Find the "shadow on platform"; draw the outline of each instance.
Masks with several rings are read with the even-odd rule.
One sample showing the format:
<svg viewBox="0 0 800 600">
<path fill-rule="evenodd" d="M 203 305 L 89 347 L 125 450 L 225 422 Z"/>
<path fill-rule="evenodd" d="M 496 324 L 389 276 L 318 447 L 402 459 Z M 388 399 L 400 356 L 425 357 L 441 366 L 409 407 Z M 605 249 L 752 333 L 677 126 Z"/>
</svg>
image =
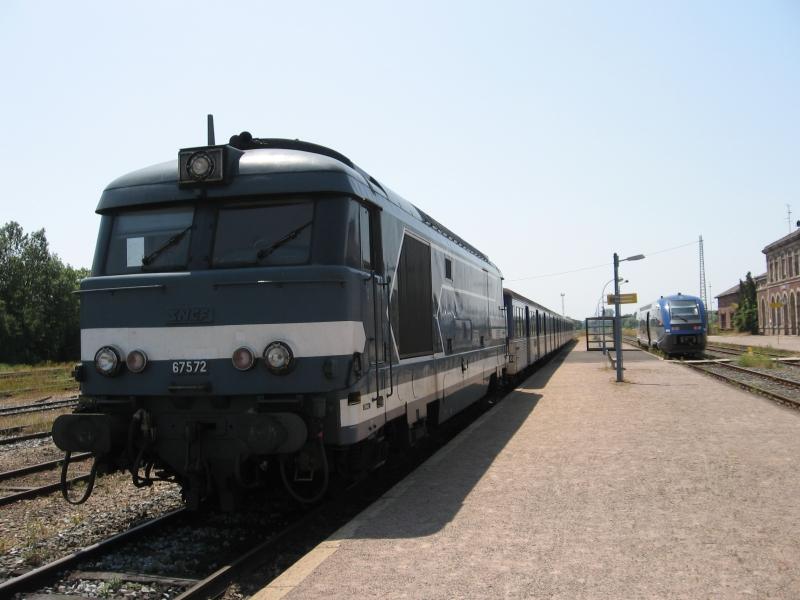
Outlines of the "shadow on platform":
<svg viewBox="0 0 800 600">
<path fill-rule="evenodd" d="M 388 502 L 377 514 L 373 513 L 350 537 L 361 539 L 391 539 L 424 537 L 434 534 L 451 522 L 472 490 L 520 427 L 531 414 L 542 396 L 526 389 L 522 383 L 524 393 L 512 392 L 476 426 L 469 428 L 425 463 L 397 488 L 387 494 Z M 554 370 L 555 363 L 551 363 L 545 366 Z"/>
</svg>

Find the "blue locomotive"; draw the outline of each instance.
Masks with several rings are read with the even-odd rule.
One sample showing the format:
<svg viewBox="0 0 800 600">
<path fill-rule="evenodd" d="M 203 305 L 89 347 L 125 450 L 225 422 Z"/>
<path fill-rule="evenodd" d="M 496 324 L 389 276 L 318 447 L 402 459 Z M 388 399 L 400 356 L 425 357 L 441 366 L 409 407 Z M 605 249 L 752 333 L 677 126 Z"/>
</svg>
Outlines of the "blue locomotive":
<svg viewBox="0 0 800 600">
<path fill-rule="evenodd" d="M 677 295 L 665 296 L 639 308 L 637 314 L 637 340 L 641 346 L 657 348 L 668 355 L 699 355 L 705 350 L 707 339 L 707 318 L 705 306 L 699 297 L 678 293 Z"/>
<path fill-rule="evenodd" d="M 96 211 L 101 217 L 91 275 L 81 283 L 81 361 L 74 372 L 82 387 L 78 410 L 55 420 L 52 438 L 66 453 L 93 451 L 98 471 L 129 470 L 137 487 L 161 479 L 179 483 L 190 508 L 213 497 L 230 510 L 243 490 L 281 486 L 303 503 L 321 498 L 332 476 L 355 479 L 384 462 L 389 445 L 406 447 L 477 400 L 507 375 L 507 364 L 515 372 L 565 344 L 572 336 L 561 316 L 503 289 L 501 271 L 482 253 L 340 154 L 324 146 L 293 140 L 254 138 L 245 131 L 227 144 L 181 149 L 176 160 L 124 175 L 105 188 Z M 522 302 L 527 302 L 524 329 L 509 335 Z M 527 345 L 524 353 L 516 346 L 522 337 Z M 515 347 L 509 360 L 509 336 Z"/>
</svg>

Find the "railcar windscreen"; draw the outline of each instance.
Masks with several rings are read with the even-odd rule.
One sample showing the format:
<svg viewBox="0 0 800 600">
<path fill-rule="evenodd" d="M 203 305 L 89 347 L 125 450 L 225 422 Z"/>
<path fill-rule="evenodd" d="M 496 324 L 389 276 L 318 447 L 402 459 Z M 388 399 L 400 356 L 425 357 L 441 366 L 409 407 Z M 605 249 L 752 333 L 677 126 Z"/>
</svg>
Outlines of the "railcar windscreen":
<svg viewBox="0 0 800 600">
<path fill-rule="evenodd" d="M 186 268 L 194 213 L 194 208 L 190 206 L 179 206 L 166 208 L 130 211 L 115 215 L 106 258 L 106 267 L 105 271 L 107 275 L 122 274 L 150 271 L 178 270 Z"/>
<path fill-rule="evenodd" d="M 214 267 L 225 267 L 254 265 L 294 265 L 307 263 L 310 259 L 311 237 L 314 214 L 314 203 L 309 201 L 278 204 L 274 203 L 259 206 L 245 205 L 221 208 L 218 215 L 212 262 Z"/>
<path fill-rule="evenodd" d="M 679 300 L 675 301 L 670 301 L 670 313 L 671 317 L 676 317 L 686 319 L 699 317 L 699 308 L 697 302 L 693 300 Z"/>
</svg>

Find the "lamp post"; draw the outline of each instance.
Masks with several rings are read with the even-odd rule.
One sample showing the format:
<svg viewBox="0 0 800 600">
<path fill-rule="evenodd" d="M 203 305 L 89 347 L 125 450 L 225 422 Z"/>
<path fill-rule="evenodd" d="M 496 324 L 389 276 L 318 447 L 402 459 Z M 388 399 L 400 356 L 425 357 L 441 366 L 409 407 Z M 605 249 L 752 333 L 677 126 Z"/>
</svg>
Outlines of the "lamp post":
<svg viewBox="0 0 800 600">
<path fill-rule="evenodd" d="M 630 256 L 624 259 L 619 259 L 618 254 L 614 252 L 614 276 L 613 280 L 615 284 L 615 305 L 614 338 L 616 357 L 616 382 L 623 382 L 623 361 L 621 343 L 621 322 L 619 288 L 618 268 L 620 262 L 641 260 L 646 257 L 641 254 Z"/>
</svg>

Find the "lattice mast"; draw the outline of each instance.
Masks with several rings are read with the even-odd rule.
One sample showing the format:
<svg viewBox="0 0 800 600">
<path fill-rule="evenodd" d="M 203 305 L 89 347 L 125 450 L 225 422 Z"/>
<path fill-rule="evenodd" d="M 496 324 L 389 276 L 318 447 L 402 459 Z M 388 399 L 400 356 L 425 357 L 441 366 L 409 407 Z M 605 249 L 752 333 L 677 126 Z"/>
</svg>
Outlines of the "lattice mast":
<svg viewBox="0 0 800 600">
<path fill-rule="evenodd" d="M 711 310 L 708 303 L 707 290 L 706 275 L 705 271 L 704 256 L 703 239 L 701 234 L 699 237 L 699 260 L 700 282 L 700 296 L 707 310 Z"/>
</svg>

